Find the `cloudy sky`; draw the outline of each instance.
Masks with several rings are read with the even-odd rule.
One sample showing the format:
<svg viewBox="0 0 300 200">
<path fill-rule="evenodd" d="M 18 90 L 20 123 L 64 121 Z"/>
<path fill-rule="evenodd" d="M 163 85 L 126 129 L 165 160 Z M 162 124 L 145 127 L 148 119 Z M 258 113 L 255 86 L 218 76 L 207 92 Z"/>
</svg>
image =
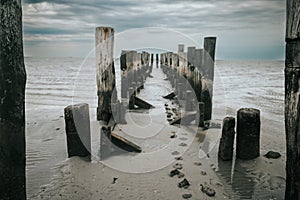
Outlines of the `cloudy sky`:
<svg viewBox="0 0 300 200">
<path fill-rule="evenodd" d="M 176 0 L 43 0 L 23 0 L 23 12 L 25 55 L 35 57 L 65 56 L 70 57 L 85 57 L 94 49 L 95 26 L 107 26 L 114 27 L 116 35 L 117 52 L 121 44 L 126 43 L 124 48 L 156 48 L 176 51 L 178 42 L 202 48 L 203 36 L 217 36 L 217 59 L 284 59 L 285 0 Z M 131 47 L 131 43 L 136 45 Z"/>
</svg>

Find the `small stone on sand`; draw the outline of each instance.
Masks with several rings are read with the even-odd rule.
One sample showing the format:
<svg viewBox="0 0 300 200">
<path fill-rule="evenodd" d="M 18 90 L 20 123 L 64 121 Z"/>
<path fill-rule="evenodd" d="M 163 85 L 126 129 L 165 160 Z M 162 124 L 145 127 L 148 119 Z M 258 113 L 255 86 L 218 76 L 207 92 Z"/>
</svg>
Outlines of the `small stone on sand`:
<svg viewBox="0 0 300 200">
<path fill-rule="evenodd" d="M 181 173 L 180 172 L 178 169 L 173 169 L 175 170 L 170 171 L 169 176 L 172 177 Z"/>
<path fill-rule="evenodd" d="M 179 155 L 179 152 L 178 151 L 174 151 L 170 154 L 175 155 Z"/>
<path fill-rule="evenodd" d="M 203 165 L 202 164 L 201 162 L 194 162 L 194 165 L 199 166 Z"/>
<path fill-rule="evenodd" d="M 172 138 L 176 138 L 178 136 L 174 133 L 171 133 L 173 134 L 169 137 Z"/>
<path fill-rule="evenodd" d="M 201 175 L 206 175 L 207 173 L 205 171 L 201 171 Z"/>
<path fill-rule="evenodd" d="M 112 183 L 113 184 L 115 184 L 117 179 L 119 178 L 114 177 Z"/>
<path fill-rule="evenodd" d="M 181 143 L 178 145 L 183 147 L 188 145 L 185 143 Z"/>
<path fill-rule="evenodd" d="M 187 179 L 183 179 L 182 181 L 178 183 L 178 187 L 180 188 L 184 188 L 187 189 L 190 185 L 190 184 Z"/>
<path fill-rule="evenodd" d="M 200 187 L 201 185 L 201 191 L 206 194 L 206 195 L 211 197 L 215 196 L 215 190 L 209 187 L 210 186 L 205 186 L 201 184 Z"/>
<path fill-rule="evenodd" d="M 179 157 L 175 157 L 175 160 L 183 160 L 183 159 L 180 155 Z"/>
<path fill-rule="evenodd" d="M 269 158 L 276 159 L 282 156 L 281 155 L 279 152 L 269 151 L 268 153 L 264 155 L 264 157 Z"/>
<path fill-rule="evenodd" d="M 176 163 L 173 167 L 173 168 L 178 169 L 182 169 L 183 168 L 181 163 Z"/>
<path fill-rule="evenodd" d="M 190 193 L 186 194 L 183 194 L 182 197 L 184 199 L 188 199 L 192 197 L 192 194 L 188 194 Z"/>
</svg>

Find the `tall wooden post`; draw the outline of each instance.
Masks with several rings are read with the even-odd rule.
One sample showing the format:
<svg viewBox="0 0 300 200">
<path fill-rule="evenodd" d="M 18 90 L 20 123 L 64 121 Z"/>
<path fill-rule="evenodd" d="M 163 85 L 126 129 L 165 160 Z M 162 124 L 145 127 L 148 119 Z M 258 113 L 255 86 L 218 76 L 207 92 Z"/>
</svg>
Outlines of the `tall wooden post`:
<svg viewBox="0 0 300 200">
<path fill-rule="evenodd" d="M 213 81 L 214 79 L 214 67 L 215 55 L 216 37 L 205 37 L 204 40 L 204 45 L 203 60 L 204 74 L 202 74 L 204 77 Z"/>
<path fill-rule="evenodd" d="M 26 74 L 25 69 L 23 51 L 22 28 L 22 9 L 21 0 L 1 0 L 0 11 L 0 96 L 0 199 L 26 199 L 25 178 L 25 109 L 24 105 L 25 97 Z"/>
<path fill-rule="evenodd" d="M 96 68 L 97 76 L 98 98 L 97 119 L 102 120 L 108 122 L 110 119 L 112 114 L 111 109 L 111 101 L 115 102 L 117 100 L 111 98 L 118 95 L 113 95 L 113 92 L 116 92 L 115 87 L 115 73 L 113 56 L 114 34 L 114 29 L 109 27 L 96 27 L 96 37 L 95 35 L 96 42 Z"/>
<path fill-rule="evenodd" d="M 212 116 L 212 109 L 213 89 L 214 73 L 215 55 L 216 37 L 205 37 L 204 39 L 204 43 L 203 60 L 202 75 L 205 81 L 206 86 L 204 88 L 203 86 L 202 95 L 202 100 L 204 103 L 206 108 L 205 111 L 205 120 L 210 120 Z"/>
<path fill-rule="evenodd" d="M 285 89 L 285 117 L 286 139 L 287 156 L 286 165 L 286 185 L 285 198 L 286 200 L 291 199 L 299 200 L 300 198 L 300 138 L 300 126 L 299 128 L 300 120 L 300 88 L 299 84 L 300 80 L 300 14 L 299 10 L 300 8 L 300 4 L 299 0 L 287 0 L 287 4 L 286 31 L 286 44 Z"/>
</svg>

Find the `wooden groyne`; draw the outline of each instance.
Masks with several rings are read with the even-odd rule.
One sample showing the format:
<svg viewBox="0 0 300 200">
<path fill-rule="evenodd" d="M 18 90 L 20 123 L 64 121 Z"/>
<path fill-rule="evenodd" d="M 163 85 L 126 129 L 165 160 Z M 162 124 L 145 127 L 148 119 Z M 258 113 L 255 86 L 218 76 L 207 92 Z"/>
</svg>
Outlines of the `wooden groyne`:
<svg viewBox="0 0 300 200">
<path fill-rule="evenodd" d="M 170 81 L 173 88 L 178 98 L 184 100 L 188 100 L 200 103 L 201 101 L 204 105 L 204 120 L 206 121 L 211 120 L 212 114 L 212 105 L 213 89 L 215 52 L 216 38 L 214 37 L 205 37 L 204 40 L 204 49 L 197 49 L 194 47 L 188 47 L 186 52 L 184 52 L 184 45 L 179 43 L 178 48 L 178 53 L 169 52 L 160 54 L 161 62 L 161 67 L 163 71 L 167 76 Z M 197 99 L 191 100 L 187 98 L 191 98 L 186 91 L 192 91 L 195 95 Z"/>
</svg>

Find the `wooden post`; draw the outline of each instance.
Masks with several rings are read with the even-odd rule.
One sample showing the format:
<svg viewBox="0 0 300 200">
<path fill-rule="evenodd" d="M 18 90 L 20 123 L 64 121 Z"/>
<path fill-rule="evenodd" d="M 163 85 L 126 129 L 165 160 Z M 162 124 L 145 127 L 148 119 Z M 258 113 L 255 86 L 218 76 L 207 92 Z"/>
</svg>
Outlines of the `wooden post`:
<svg viewBox="0 0 300 200">
<path fill-rule="evenodd" d="M 204 74 L 202 74 L 204 77 L 213 81 L 214 79 L 214 67 L 215 55 L 216 37 L 205 37 L 204 40 L 204 45 L 203 60 Z"/>
<path fill-rule="evenodd" d="M 90 124 L 89 109 L 89 108 L 88 104 L 84 103 L 85 104 L 81 104 L 71 105 L 69 106 L 64 109 L 65 121 L 65 127 L 67 138 L 67 145 L 68 157 L 77 156 L 85 157 L 86 156 L 90 156 L 91 148 Z"/>
<path fill-rule="evenodd" d="M 243 108 L 239 110 L 238 109 L 237 118 L 237 141 L 236 145 L 237 147 L 236 149 L 238 158 L 247 160 L 248 159 L 253 159 L 259 156 L 260 154 L 260 111 L 256 109 L 250 108 Z"/>
<path fill-rule="evenodd" d="M 178 53 L 183 52 L 184 52 L 184 44 L 178 44 Z"/>
<path fill-rule="evenodd" d="M 186 92 L 186 96 L 185 100 L 186 102 L 185 107 L 186 111 L 192 111 L 194 110 L 193 101 L 193 97 L 192 92 L 191 90 L 187 90 Z"/>
<path fill-rule="evenodd" d="M 128 87 L 127 73 L 125 72 L 120 72 L 122 73 L 121 78 L 121 98 L 123 98 L 127 99 Z"/>
<path fill-rule="evenodd" d="M 97 92 L 98 98 L 97 119 L 102 120 L 108 122 L 112 114 L 111 111 L 111 101 L 115 102 L 116 100 L 112 98 L 114 92 L 116 92 L 115 87 L 115 73 L 113 56 L 114 34 L 114 29 L 109 27 L 96 27 L 96 33 L 95 37 L 96 41 L 96 62 L 97 82 L 98 94 Z"/>
<path fill-rule="evenodd" d="M 207 80 L 205 83 L 206 84 L 203 88 L 202 86 L 201 97 L 201 101 L 204 102 L 205 106 L 204 120 L 207 121 L 207 120 L 211 120 L 212 116 L 212 95 L 209 89 L 210 86 L 206 86 L 209 84 L 211 85 L 213 83 L 209 83 Z"/>
<path fill-rule="evenodd" d="M 232 160 L 233 154 L 233 150 L 235 131 L 235 118 L 231 117 L 225 117 L 223 121 L 222 132 L 221 140 L 220 141 L 218 155 L 223 161 Z"/>
<path fill-rule="evenodd" d="M 300 4 L 299 0 L 287 0 L 287 4 L 286 31 L 286 44 L 285 89 L 285 118 L 286 140 L 287 155 L 286 166 L 286 185 L 285 198 L 286 200 L 291 199 L 300 199 L 300 162 L 300 126 L 299 128 L 300 120 L 300 103 L 299 99 L 300 93 L 300 89 L 299 85 L 300 79 L 300 11 L 299 13 Z"/>
<path fill-rule="evenodd" d="M 151 57 L 151 65 L 153 65 L 154 60 L 154 56 L 152 52 Z"/>
<path fill-rule="evenodd" d="M 195 63 L 194 63 L 196 68 L 198 69 L 201 74 L 204 74 L 203 67 L 203 49 L 196 49 L 195 52 Z"/>
<path fill-rule="evenodd" d="M 192 65 L 195 66 L 195 49 L 197 48 L 193 47 L 188 47 L 187 53 L 188 67 Z"/>
<path fill-rule="evenodd" d="M 22 24 L 22 6 L 20 0 L 1 0 L 0 11 L 0 96 L 0 199 L 26 199 L 25 163 L 25 90 L 26 76 L 23 53 Z"/>
<path fill-rule="evenodd" d="M 196 119 L 198 124 L 198 127 L 204 127 L 204 116 L 205 106 L 203 102 L 198 102 L 198 106 L 199 112 Z"/>
<path fill-rule="evenodd" d="M 135 101 L 134 102 L 135 97 L 134 99 L 135 96 L 135 93 L 133 87 L 130 87 L 129 90 L 129 109 L 134 109 Z"/>
<path fill-rule="evenodd" d="M 100 156 L 99 154 L 100 160 L 102 160 L 106 158 L 110 155 L 111 151 L 112 138 L 111 135 L 111 127 L 109 126 L 104 126 L 101 128 L 100 139 Z"/>
</svg>

